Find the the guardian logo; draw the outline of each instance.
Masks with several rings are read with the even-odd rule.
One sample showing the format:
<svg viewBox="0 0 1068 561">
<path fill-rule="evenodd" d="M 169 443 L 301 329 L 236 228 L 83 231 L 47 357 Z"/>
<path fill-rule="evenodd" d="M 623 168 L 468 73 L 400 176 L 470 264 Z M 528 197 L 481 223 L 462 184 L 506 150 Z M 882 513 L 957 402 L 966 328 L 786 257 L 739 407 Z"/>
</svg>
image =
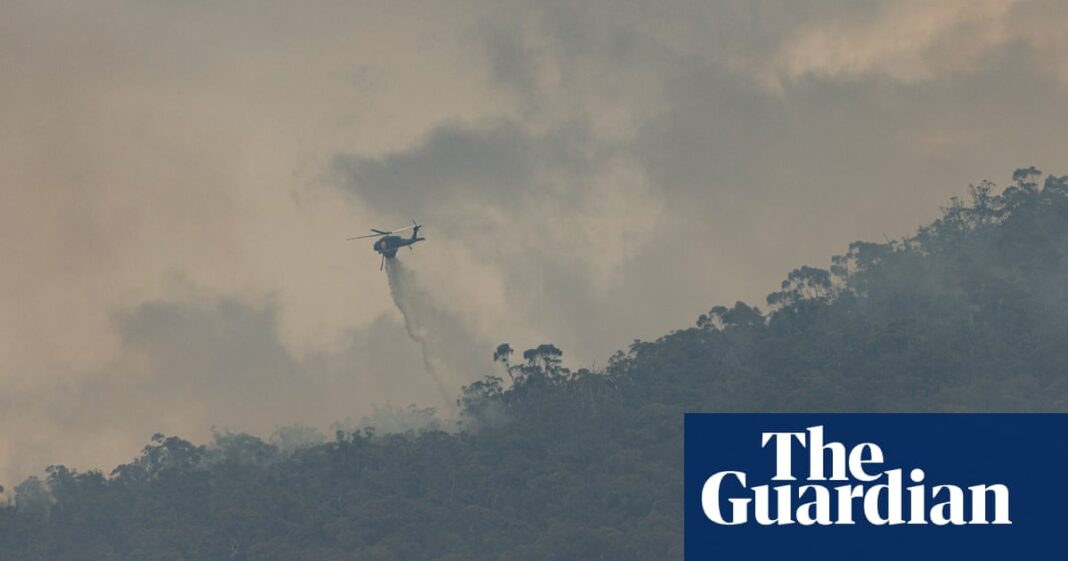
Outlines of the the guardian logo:
<svg viewBox="0 0 1068 561">
<path fill-rule="evenodd" d="M 706 479 L 701 490 L 701 505 L 704 515 L 715 524 L 725 526 L 743 525 L 751 521 L 761 525 L 854 525 L 860 520 L 873 525 L 1010 525 L 1010 489 L 1002 483 L 971 484 L 966 487 L 945 483 L 928 485 L 923 467 L 887 467 L 882 447 L 873 442 L 864 442 L 848 448 L 844 443 L 825 440 L 824 425 L 807 427 L 803 432 L 762 432 L 759 445 L 774 452 L 774 473 L 770 483 L 754 484 L 745 470 L 720 470 Z M 794 473 L 795 454 L 806 454 L 807 470 L 803 473 Z"/>
<path fill-rule="evenodd" d="M 1065 559 L 1064 530 L 1068 507 L 1068 414 L 718 414 L 686 413 L 684 424 L 684 464 L 685 560 L 710 561 L 714 559 L 856 561 L 944 560 Z"/>
</svg>

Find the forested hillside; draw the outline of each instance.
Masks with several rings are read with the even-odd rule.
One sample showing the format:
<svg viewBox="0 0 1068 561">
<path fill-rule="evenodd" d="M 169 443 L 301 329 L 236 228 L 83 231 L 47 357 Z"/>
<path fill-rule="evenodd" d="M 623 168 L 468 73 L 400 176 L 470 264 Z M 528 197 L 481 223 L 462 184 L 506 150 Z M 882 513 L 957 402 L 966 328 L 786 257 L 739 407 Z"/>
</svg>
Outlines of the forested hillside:
<svg viewBox="0 0 1068 561">
<path fill-rule="evenodd" d="M 0 560 L 501 560 L 655 560 L 682 558 L 682 414 L 686 411 L 1068 411 L 1068 176 L 1044 178 L 1032 168 L 1015 172 L 1014 184 L 1000 191 L 988 182 L 971 188 L 967 201 L 952 201 L 937 220 L 906 239 L 887 243 L 856 242 L 826 270 L 805 266 L 792 272 L 761 308 L 743 303 L 712 308 L 690 326 L 653 341 L 637 341 L 598 372 L 569 370 L 560 350 L 550 344 L 518 353 L 503 344 L 494 352 L 502 371 L 467 387 L 460 399 L 465 429 L 455 433 L 431 430 L 401 434 L 339 431 L 331 442 L 291 451 L 249 436 L 229 435 L 203 447 L 174 436 L 154 438 L 140 457 L 108 474 L 51 467 L 45 477 L 20 484 L 13 504 L 0 509 Z"/>
</svg>

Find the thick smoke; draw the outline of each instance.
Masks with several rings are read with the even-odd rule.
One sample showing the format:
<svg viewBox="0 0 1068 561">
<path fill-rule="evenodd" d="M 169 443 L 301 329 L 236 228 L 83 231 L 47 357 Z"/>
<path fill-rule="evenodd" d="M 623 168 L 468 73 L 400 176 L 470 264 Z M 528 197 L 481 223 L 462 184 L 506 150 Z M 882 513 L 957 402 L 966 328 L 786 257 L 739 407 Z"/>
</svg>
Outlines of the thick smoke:
<svg viewBox="0 0 1068 561">
<path fill-rule="evenodd" d="M 440 373 L 447 368 L 444 363 L 443 356 L 446 346 L 430 324 L 430 316 L 439 314 L 427 296 L 417 289 L 413 281 L 413 275 L 395 258 L 385 259 L 385 268 L 387 272 L 391 294 L 395 304 L 403 316 L 405 329 L 410 338 L 419 345 L 426 371 L 437 387 L 447 411 L 453 411 L 454 403 L 443 381 Z"/>
</svg>

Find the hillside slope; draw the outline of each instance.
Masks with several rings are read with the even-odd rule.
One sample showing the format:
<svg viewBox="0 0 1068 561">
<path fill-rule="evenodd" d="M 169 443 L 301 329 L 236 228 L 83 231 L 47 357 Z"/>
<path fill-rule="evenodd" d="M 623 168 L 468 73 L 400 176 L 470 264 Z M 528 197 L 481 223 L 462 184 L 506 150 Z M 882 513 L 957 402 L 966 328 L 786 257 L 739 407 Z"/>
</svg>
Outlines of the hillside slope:
<svg viewBox="0 0 1068 561">
<path fill-rule="evenodd" d="M 338 433 L 334 441 L 287 454 L 249 435 L 234 435 L 200 447 L 176 437 L 157 436 L 140 457 L 109 475 L 51 467 L 45 480 L 29 480 L 18 487 L 16 504 L 0 509 L 0 559 L 29 560 L 469 560 L 681 559 L 682 412 L 687 411 L 1068 411 L 1068 177 L 1040 179 L 1036 169 L 1016 172 L 1015 184 L 998 193 L 987 183 L 972 188 L 969 202 L 953 201 L 940 219 L 903 240 L 882 244 L 856 242 L 827 270 L 805 267 L 791 272 L 764 311 L 743 303 L 712 308 L 692 326 L 616 354 L 603 372 L 567 370 L 559 350 L 547 344 L 517 356 L 504 344 L 495 353 L 508 375 L 486 378 L 465 389 L 461 401 L 468 430 L 453 434 L 437 431 L 404 434 Z"/>
</svg>

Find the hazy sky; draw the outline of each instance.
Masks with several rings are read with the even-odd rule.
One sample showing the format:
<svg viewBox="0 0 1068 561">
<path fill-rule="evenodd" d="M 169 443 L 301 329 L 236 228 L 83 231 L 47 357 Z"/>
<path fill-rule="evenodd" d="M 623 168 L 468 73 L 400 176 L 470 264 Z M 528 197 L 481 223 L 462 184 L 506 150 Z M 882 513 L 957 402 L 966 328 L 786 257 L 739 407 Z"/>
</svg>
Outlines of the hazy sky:
<svg viewBox="0 0 1068 561">
<path fill-rule="evenodd" d="M 445 378 L 454 389 L 488 371 L 493 346 L 505 340 L 520 348 L 553 341 L 576 366 L 601 365 L 616 348 L 690 325 L 703 310 L 740 299 L 759 304 L 789 270 L 803 264 L 825 265 L 855 239 L 897 238 L 936 216 L 940 204 L 984 178 L 1005 182 L 1015 167 L 1035 165 L 1048 172 L 1068 174 L 1068 5 L 1060 1 L 820 2 L 389 2 L 7 1 L 0 3 L 0 479 L 7 487 L 49 463 L 107 468 L 130 458 L 158 431 L 204 441 L 213 425 L 267 436 L 276 426 L 299 422 L 326 429 L 332 420 L 368 414 L 373 404 L 441 401 L 400 321 L 369 241 L 345 242 L 344 237 L 420 219 L 430 240 L 402 256 L 458 356 Z"/>
</svg>

